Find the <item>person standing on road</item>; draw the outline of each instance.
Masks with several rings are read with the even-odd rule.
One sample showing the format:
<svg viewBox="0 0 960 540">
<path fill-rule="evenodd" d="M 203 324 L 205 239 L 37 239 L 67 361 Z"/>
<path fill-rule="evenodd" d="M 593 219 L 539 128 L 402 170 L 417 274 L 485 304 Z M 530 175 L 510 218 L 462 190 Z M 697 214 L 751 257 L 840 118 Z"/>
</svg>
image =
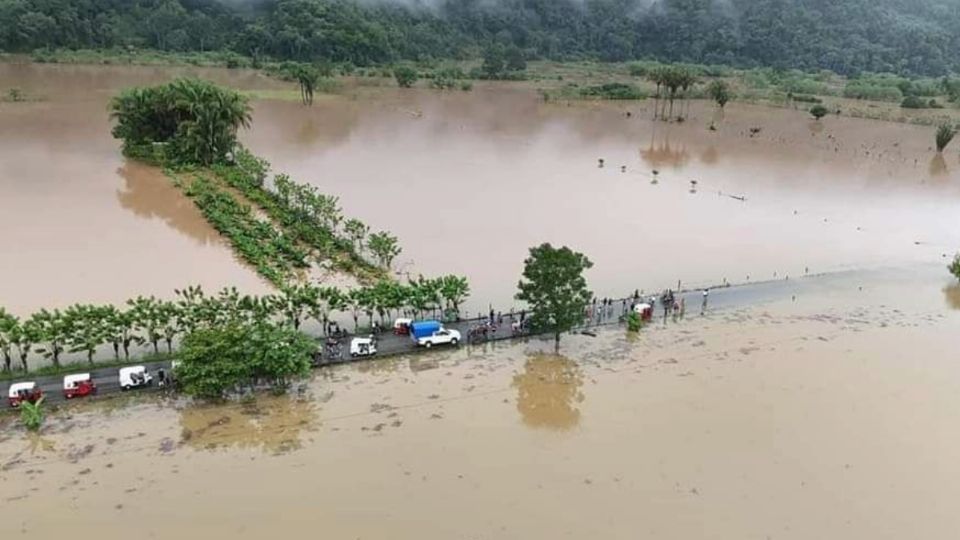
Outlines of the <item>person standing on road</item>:
<svg viewBox="0 0 960 540">
<path fill-rule="evenodd" d="M 709 293 L 709 289 L 704 289 L 702 294 L 702 298 L 701 315 L 705 313 L 707 306 Z"/>
</svg>

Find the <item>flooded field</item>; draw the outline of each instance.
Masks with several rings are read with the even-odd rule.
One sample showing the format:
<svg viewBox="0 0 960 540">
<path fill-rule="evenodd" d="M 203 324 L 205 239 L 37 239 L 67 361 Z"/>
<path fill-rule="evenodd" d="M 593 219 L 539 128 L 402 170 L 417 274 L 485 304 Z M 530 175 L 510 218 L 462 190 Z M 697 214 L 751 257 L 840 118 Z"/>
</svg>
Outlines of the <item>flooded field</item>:
<svg viewBox="0 0 960 540">
<path fill-rule="evenodd" d="M 480 85 L 470 93 L 348 86 L 343 95 L 319 97 L 311 109 L 283 100 L 256 100 L 253 128 L 241 138 L 281 170 L 339 196 L 347 214 L 399 235 L 404 251 L 397 266 L 401 273 L 459 273 L 470 277 L 474 311 L 489 304 L 508 308 L 527 247 L 546 240 L 583 250 L 597 264 L 588 277 L 599 296 L 622 294 L 639 287 L 748 281 L 886 264 L 937 261 L 960 245 L 956 216 L 960 207 L 960 162 L 953 150 L 934 158 L 932 128 L 830 117 L 817 124 L 801 111 L 730 105 L 716 132 L 706 129 L 715 115 L 712 107 L 695 102 L 685 125 L 650 122 L 652 104 L 544 104 L 530 87 Z M 22 315 L 42 306 L 61 306 L 75 302 L 121 301 L 135 294 L 170 295 L 173 288 L 196 282 L 211 287 L 232 284 L 255 293 L 267 286 L 236 259 L 198 213 L 158 172 L 124 160 L 110 134 L 106 108 L 109 97 L 126 86 L 154 82 L 189 73 L 265 94 L 290 86 L 250 72 L 206 69 L 19 65 L 0 64 L 0 88 L 16 86 L 44 101 L 0 104 L 0 227 L 18 232 L 0 237 L 0 304 Z"/>
<path fill-rule="evenodd" d="M 102 539 L 130 538 L 132 523 L 144 538 L 228 536 L 240 539 L 307 534 L 335 538 L 462 539 L 597 538 L 703 538 L 949 538 L 960 522 L 948 502 L 960 496 L 960 467 L 953 451 L 960 440 L 960 370 L 955 353 L 959 315 L 955 291 L 934 264 L 901 269 L 848 275 L 773 301 L 727 309 L 655 326 L 632 338 L 618 331 L 564 338 L 560 357 L 547 353 L 551 344 L 534 341 L 379 361 L 321 371 L 298 393 L 223 405 L 198 405 L 149 397 L 131 397 L 74 406 L 54 415 L 38 437 L 29 437 L 6 416 L 0 434 L 0 529 L 8 536 L 56 538 L 93 530 Z"/>
</svg>

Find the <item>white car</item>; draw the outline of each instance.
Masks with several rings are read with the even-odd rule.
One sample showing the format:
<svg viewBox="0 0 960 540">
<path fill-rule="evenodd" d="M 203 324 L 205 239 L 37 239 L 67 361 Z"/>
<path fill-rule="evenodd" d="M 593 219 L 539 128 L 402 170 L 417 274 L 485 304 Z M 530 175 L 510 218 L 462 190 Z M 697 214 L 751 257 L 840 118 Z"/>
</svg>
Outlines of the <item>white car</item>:
<svg viewBox="0 0 960 540">
<path fill-rule="evenodd" d="M 460 331 L 442 328 L 434 332 L 430 335 L 416 339 L 417 345 L 429 348 L 435 345 L 449 344 L 455 346 L 461 341 L 461 336 Z"/>
<path fill-rule="evenodd" d="M 119 369 L 119 381 L 121 389 L 126 391 L 136 387 L 148 386 L 152 383 L 153 377 L 147 371 L 145 366 L 132 366 Z"/>
</svg>

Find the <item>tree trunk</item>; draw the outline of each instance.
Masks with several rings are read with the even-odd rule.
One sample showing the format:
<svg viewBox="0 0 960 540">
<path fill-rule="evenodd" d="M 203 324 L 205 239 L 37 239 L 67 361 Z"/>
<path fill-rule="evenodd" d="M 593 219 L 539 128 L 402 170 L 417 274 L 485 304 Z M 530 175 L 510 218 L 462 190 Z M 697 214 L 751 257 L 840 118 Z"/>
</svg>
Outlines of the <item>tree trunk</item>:
<svg viewBox="0 0 960 540">
<path fill-rule="evenodd" d="M 115 354 L 115 359 L 119 361 L 120 356 L 119 355 L 119 342 L 115 341 L 112 343 Z"/>
<path fill-rule="evenodd" d="M 555 352 L 559 352 L 560 340 L 560 332 L 555 332 Z"/>
<path fill-rule="evenodd" d="M 153 347 L 155 355 L 158 354 L 159 354 L 158 347 L 158 339 L 153 339 L 152 342 Z"/>
<path fill-rule="evenodd" d="M 170 338 L 166 338 L 165 340 L 166 342 L 168 353 L 169 354 L 173 353 L 172 352 L 172 339 Z"/>
<path fill-rule="evenodd" d="M 129 341 L 124 341 L 123 344 L 124 355 L 124 359 L 127 360 L 129 359 Z"/>
<path fill-rule="evenodd" d="M 11 371 L 11 358 L 9 353 L 5 352 L 4 353 L 4 371 L 8 372 Z"/>
<path fill-rule="evenodd" d="M 87 350 L 88 362 L 89 364 L 93 364 L 93 357 L 94 351 L 93 349 L 89 349 Z"/>
</svg>

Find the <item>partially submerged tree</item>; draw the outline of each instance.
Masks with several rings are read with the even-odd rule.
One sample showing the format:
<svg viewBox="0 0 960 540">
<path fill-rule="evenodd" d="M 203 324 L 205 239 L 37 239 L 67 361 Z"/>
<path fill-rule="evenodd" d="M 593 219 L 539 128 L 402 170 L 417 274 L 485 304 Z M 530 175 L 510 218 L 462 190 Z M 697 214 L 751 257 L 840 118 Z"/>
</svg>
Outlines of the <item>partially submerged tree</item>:
<svg viewBox="0 0 960 540">
<path fill-rule="evenodd" d="M 717 104 L 722 114 L 726 105 L 732 98 L 732 94 L 729 86 L 725 81 L 719 80 L 715 80 L 707 87 L 707 91 L 710 96 Z"/>
<path fill-rule="evenodd" d="M 311 106 L 316 88 L 320 81 L 321 75 L 317 69 L 309 65 L 299 65 L 293 73 L 300 87 L 301 100 L 304 105 Z"/>
<path fill-rule="evenodd" d="M 956 134 L 956 128 L 949 124 L 945 123 L 939 125 L 937 129 L 935 139 L 937 151 L 940 154 L 952 140 Z"/>
<path fill-rule="evenodd" d="M 263 321 L 249 323 L 234 322 L 227 325 L 199 329 L 184 337 L 178 356 L 179 363 L 175 372 L 178 382 L 185 393 L 206 398 L 219 398 L 230 392 L 265 384 L 275 388 L 285 388 L 292 379 L 306 376 L 309 372 L 312 354 L 316 351 L 316 346 L 311 339 L 289 327 L 276 325 Z"/>
<path fill-rule="evenodd" d="M 530 249 L 530 256 L 526 259 L 522 278 L 518 284 L 519 292 L 515 295 L 516 299 L 526 302 L 531 310 L 530 324 L 536 331 L 553 333 L 558 348 L 561 334 L 584 322 L 585 311 L 593 295 L 588 289 L 583 272 L 593 266 L 591 261 L 585 256 L 566 247 L 556 248 L 546 243 Z"/>
<path fill-rule="evenodd" d="M 370 251 L 377 259 L 384 270 L 390 270 L 393 261 L 402 251 L 398 244 L 398 239 L 394 236 L 384 231 L 369 235 L 367 242 L 367 246 Z"/>
<path fill-rule="evenodd" d="M 829 113 L 828 109 L 824 105 L 818 104 L 812 107 L 809 111 L 812 116 L 818 121 Z"/>
<path fill-rule="evenodd" d="M 947 267 L 951 274 L 960 280 L 960 253 L 957 253 L 954 258 L 950 265 Z"/>
<path fill-rule="evenodd" d="M 251 109 L 247 98 L 234 90 L 223 88 L 209 82 L 195 79 L 178 79 L 164 85 L 127 89 L 110 102 L 111 117 L 117 122 L 112 131 L 114 137 L 123 141 L 124 153 L 134 157 L 170 160 L 179 163 L 205 165 L 223 161 L 236 145 L 238 128 L 249 126 Z M 164 149 L 159 156 L 152 146 L 159 143 Z"/>
</svg>

